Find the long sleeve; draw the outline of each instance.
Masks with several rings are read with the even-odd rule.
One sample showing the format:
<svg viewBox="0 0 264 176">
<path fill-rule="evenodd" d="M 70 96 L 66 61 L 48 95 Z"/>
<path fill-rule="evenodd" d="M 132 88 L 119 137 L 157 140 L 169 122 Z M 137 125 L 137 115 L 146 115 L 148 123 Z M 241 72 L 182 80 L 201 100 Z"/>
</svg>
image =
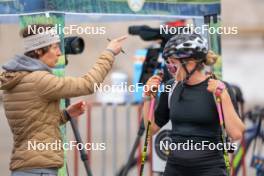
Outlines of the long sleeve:
<svg viewBox="0 0 264 176">
<path fill-rule="evenodd" d="M 42 98 L 50 100 L 56 100 L 62 98 L 67 98 L 81 96 L 91 94 L 94 92 L 94 88 L 95 84 L 99 84 L 103 82 L 104 78 L 105 78 L 112 67 L 114 61 L 114 57 L 112 53 L 108 51 L 104 51 L 99 58 L 93 67 L 82 77 L 58 77 L 48 72 L 42 73 L 36 84 L 37 91 Z"/>
</svg>

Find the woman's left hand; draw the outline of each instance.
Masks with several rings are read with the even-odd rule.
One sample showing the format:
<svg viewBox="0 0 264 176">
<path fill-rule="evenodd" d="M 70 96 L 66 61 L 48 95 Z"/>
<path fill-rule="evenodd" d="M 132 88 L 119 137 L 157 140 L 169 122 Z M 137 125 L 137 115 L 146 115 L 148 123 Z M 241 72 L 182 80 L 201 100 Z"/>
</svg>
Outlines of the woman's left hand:
<svg viewBox="0 0 264 176">
<path fill-rule="evenodd" d="M 71 117 L 77 117 L 83 114 L 85 110 L 85 103 L 84 101 L 80 101 L 80 102 L 73 104 L 70 105 L 66 110 L 69 114 Z"/>
<path fill-rule="evenodd" d="M 223 82 L 219 81 L 221 80 L 209 79 L 208 84 L 207 90 L 212 93 L 216 93 L 215 92 L 219 84 Z"/>
</svg>

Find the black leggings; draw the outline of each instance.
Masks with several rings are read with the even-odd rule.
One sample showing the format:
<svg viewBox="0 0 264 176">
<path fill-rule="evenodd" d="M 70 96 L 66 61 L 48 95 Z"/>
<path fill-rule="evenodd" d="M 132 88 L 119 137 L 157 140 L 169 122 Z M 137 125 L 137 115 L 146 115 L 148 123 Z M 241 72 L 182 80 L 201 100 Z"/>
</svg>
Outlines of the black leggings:
<svg viewBox="0 0 264 176">
<path fill-rule="evenodd" d="M 222 168 L 221 166 L 217 167 L 186 167 L 175 164 L 168 162 L 167 162 L 165 170 L 163 176 L 227 176 L 227 173 L 224 165 Z"/>
</svg>

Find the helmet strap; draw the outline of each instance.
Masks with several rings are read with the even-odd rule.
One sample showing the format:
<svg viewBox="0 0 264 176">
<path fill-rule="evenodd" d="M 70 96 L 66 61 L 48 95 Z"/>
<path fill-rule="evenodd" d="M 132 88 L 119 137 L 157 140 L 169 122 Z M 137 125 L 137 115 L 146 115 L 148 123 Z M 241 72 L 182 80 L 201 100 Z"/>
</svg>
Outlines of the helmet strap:
<svg viewBox="0 0 264 176">
<path fill-rule="evenodd" d="M 198 62 L 194 68 L 189 72 L 186 66 L 186 62 L 183 61 L 183 59 L 179 59 L 187 75 L 185 78 L 182 82 L 183 83 L 184 83 L 190 79 L 190 78 L 199 67 L 201 63 L 202 62 Z"/>
</svg>

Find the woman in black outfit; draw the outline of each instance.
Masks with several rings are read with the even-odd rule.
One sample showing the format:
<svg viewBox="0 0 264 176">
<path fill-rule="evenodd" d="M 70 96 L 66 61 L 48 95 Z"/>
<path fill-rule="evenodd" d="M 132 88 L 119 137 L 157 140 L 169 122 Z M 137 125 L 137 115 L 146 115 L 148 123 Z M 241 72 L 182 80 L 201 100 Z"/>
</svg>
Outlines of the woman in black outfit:
<svg viewBox="0 0 264 176">
<path fill-rule="evenodd" d="M 225 127 L 227 134 L 232 140 L 236 140 L 240 139 L 245 128 L 237 113 L 233 99 L 233 94 L 229 88 L 228 84 L 218 80 L 212 79 L 203 72 L 204 65 L 213 65 L 217 59 L 216 55 L 212 51 L 208 51 L 206 39 L 196 34 L 182 34 L 174 37 L 169 40 L 166 45 L 163 52 L 163 56 L 167 63 L 167 67 L 177 83 L 176 89 L 175 87 L 169 99 L 169 92 L 162 92 L 157 103 L 154 115 L 155 116 L 151 126 L 152 134 L 156 133 L 163 126 L 171 119 L 172 125 L 171 142 L 175 144 L 184 143 L 192 143 L 193 149 L 190 144 L 188 150 L 177 144 L 178 148 L 171 149 L 167 162 L 164 174 L 166 176 L 228 176 L 224 158 L 223 150 L 219 149 L 210 150 L 207 145 L 210 143 L 218 144 L 223 142 L 221 136 L 222 132 L 219 123 L 219 118 L 213 93 L 217 92 L 221 99 L 224 118 Z M 144 111 L 144 116 L 145 124 L 147 124 L 149 105 L 149 98 L 155 96 L 155 92 L 149 91 L 145 92 Z M 149 79 L 146 85 L 150 87 L 158 87 L 162 78 L 156 75 Z M 200 148 L 204 142 L 204 150 Z M 195 144 L 197 148 L 194 148 Z"/>
</svg>

